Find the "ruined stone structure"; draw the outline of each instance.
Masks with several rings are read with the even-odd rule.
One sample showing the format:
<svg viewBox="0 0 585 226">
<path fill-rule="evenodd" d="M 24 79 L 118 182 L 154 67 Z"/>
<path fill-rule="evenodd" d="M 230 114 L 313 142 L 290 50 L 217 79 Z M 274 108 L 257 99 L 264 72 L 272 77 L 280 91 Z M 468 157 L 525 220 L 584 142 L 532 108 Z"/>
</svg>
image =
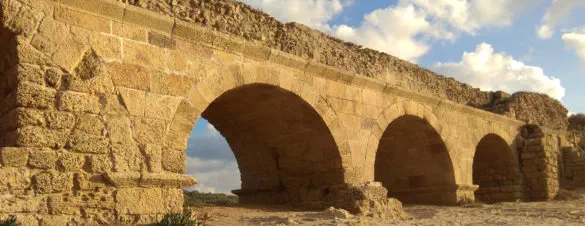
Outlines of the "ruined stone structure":
<svg viewBox="0 0 585 226">
<path fill-rule="evenodd" d="M 478 90 L 389 56 L 336 40 L 297 24 L 283 24 L 240 3 L 216 0 L 198 1 L 162 1 L 121 2 L 109 0 L 2 0 L 0 42 L 0 216 L 16 215 L 25 225 L 78 223 L 83 224 L 100 224 L 116 222 L 149 223 L 169 212 L 181 211 L 183 202 L 182 187 L 194 184 L 196 180 L 184 174 L 186 141 L 198 118 L 205 117 L 226 137 L 236 157 L 241 172 L 242 188 L 235 192 L 243 203 L 290 204 L 306 208 L 324 208 L 332 205 L 363 213 L 387 204 L 386 193 L 406 203 L 457 204 L 479 199 L 484 201 L 537 200 L 551 199 L 559 189 L 558 176 L 560 150 L 564 134 L 475 108 L 493 103 L 497 95 Z M 258 24 L 238 25 L 252 21 Z"/>
</svg>

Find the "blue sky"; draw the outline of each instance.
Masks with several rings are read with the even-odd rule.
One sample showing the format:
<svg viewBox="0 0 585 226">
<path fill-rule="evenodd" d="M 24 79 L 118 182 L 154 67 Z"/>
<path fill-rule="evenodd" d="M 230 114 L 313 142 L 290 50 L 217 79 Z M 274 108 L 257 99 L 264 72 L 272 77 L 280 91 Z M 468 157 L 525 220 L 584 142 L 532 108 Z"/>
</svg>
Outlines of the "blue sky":
<svg viewBox="0 0 585 226">
<path fill-rule="evenodd" d="M 571 112 L 585 112 L 585 12 L 585 0 L 369 0 L 240 0 L 268 13 L 283 22 L 299 22 L 342 39 L 397 56 L 442 74 L 470 84 L 483 90 L 502 90 L 512 93 L 518 91 L 531 91 L 545 93 L 560 100 Z M 204 120 L 199 120 L 189 142 L 187 168 L 200 182 L 194 189 L 213 192 L 228 192 L 239 187 L 239 174 L 233 155 L 223 137 Z M 219 183 L 212 178 L 222 178 Z"/>
</svg>

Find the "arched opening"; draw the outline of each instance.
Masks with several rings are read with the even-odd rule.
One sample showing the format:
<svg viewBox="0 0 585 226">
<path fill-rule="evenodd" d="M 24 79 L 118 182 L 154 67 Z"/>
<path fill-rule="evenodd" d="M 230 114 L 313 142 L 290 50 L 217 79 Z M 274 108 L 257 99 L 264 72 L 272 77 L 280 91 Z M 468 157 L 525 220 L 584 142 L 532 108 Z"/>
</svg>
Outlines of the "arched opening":
<svg viewBox="0 0 585 226">
<path fill-rule="evenodd" d="M 262 84 L 253 84 L 235 88 L 224 93 L 209 104 L 201 116 L 209 121 L 226 140 L 234 155 L 240 172 L 241 188 L 232 192 L 238 195 L 241 204 L 295 204 L 306 206 L 322 201 L 327 194 L 330 186 L 344 183 L 344 173 L 338 148 L 332 135 L 321 116 L 306 102 L 300 97 L 289 91 L 274 86 Z M 219 181 L 223 178 L 214 178 Z M 197 172 L 193 175 L 197 178 Z"/>
<path fill-rule="evenodd" d="M 389 190 L 389 196 L 397 198 L 404 203 L 429 204 L 450 204 L 456 202 L 454 173 L 449 155 L 446 147 L 440 136 L 428 122 L 415 116 L 406 115 L 398 118 L 389 125 L 383 134 L 376 154 L 375 169 L 375 180 L 381 182 Z"/>
<path fill-rule="evenodd" d="M 488 134 L 480 140 L 476 148 L 473 163 L 473 183 L 480 186 L 475 192 L 475 196 L 477 200 L 488 203 L 508 201 L 514 201 L 522 198 L 522 175 L 519 168 L 518 159 L 506 141 L 499 136 L 494 134 Z"/>
</svg>

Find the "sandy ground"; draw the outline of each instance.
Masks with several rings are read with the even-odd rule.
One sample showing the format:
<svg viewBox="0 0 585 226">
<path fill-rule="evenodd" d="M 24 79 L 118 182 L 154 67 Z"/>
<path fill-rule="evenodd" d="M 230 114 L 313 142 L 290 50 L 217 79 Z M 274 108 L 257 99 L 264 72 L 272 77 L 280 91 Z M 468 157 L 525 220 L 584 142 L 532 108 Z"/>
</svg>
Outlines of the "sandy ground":
<svg viewBox="0 0 585 226">
<path fill-rule="evenodd" d="M 456 207 L 444 207 L 415 205 L 411 206 L 403 206 L 408 215 L 407 219 L 397 220 L 384 220 L 365 217 L 349 216 L 345 218 L 337 218 L 327 211 L 317 212 L 297 211 L 283 207 L 199 207 L 194 210 L 200 214 L 206 214 L 209 218 L 204 225 L 216 226 L 249 225 L 379 225 L 585 225 L 585 199 L 565 201 L 535 202 L 525 203 L 517 202 L 490 204 L 473 204 Z"/>
</svg>

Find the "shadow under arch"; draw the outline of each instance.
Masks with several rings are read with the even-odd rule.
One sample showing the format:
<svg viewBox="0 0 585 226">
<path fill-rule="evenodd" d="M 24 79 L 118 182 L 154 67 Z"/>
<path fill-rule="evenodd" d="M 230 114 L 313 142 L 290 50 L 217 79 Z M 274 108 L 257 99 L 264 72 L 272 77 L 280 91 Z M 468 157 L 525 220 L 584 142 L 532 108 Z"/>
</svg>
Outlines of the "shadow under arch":
<svg viewBox="0 0 585 226">
<path fill-rule="evenodd" d="M 522 180 L 523 178 L 520 167 L 518 156 L 513 147 L 501 136 L 494 133 L 489 133 L 482 138 L 477 144 L 473 160 L 473 167 L 472 176 L 473 184 L 480 186 L 475 192 L 475 198 L 480 201 L 489 203 L 521 200 L 523 196 L 522 192 L 523 184 Z"/>
<path fill-rule="evenodd" d="M 232 89 L 224 93 L 211 103 L 202 114 L 226 139 L 235 155 L 240 169 L 242 185 L 240 190 L 234 192 L 240 196 L 241 203 L 269 203 L 273 204 L 294 203 L 303 203 L 313 201 L 319 201 L 326 196 L 327 186 L 343 184 L 344 180 L 343 169 L 337 146 L 326 124 L 316 111 L 301 98 L 291 92 L 274 86 L 263 84 L 249 84 Z"/>
<path fill-rule="evenodd" d="M 389 196 L 394 197 L 407 204 L 453 204 L 457 200 L 455 175 L 452 162 L 446 146 L 443 140 L 432 124 L 426 120 L 415 115 L 404 114 L 393 120 L 384 131 L 380 139 L 375 159 L 374 179 L 381 182 L 389 191 Z"/>
</svg>

